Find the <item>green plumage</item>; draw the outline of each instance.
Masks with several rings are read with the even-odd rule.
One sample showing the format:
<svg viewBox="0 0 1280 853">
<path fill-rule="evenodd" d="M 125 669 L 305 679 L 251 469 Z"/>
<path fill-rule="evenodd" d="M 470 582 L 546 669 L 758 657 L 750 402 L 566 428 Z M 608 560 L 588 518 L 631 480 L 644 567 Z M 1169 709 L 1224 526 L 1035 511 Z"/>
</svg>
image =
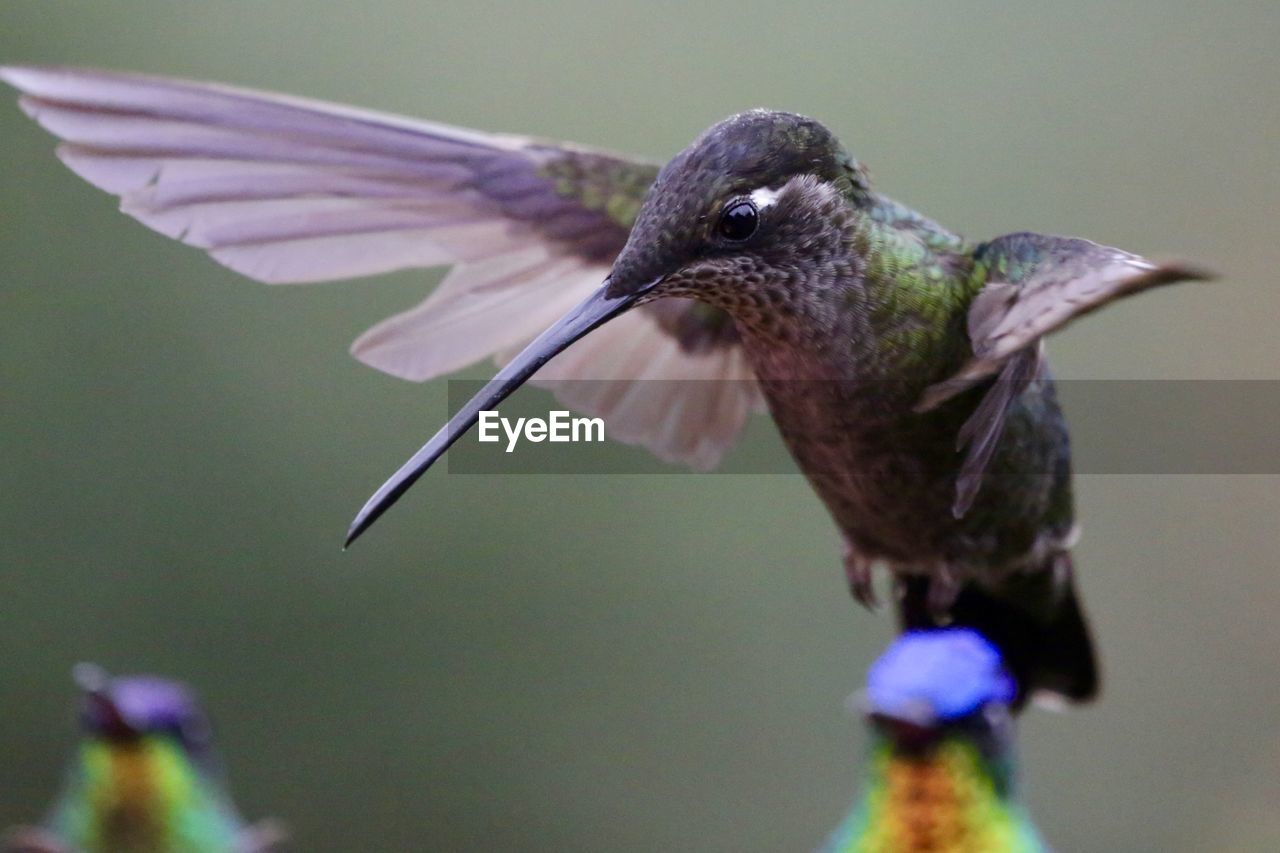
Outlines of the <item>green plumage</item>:
<svg viewBox="0 0 1280 853">
<path fill-rule="evenodd" d="M 556 149 L 547 149 L 548 157 L 538 174 L 551 181 L 556 193 L 568 199 L 574 200 L 588 211 L 604 211 L 616 225 L 623 229 L 629 229 L 638 212 L 646 191 L 656 177 L 659 167 L 655 165 L 621 160 L 613 156 L 580 150 L 567 152 Z"/>
<path fill-rule="evenodd" d="M 50 820 L 49 829 L 69 850 L 87 853 L 227 853 L 243 851 L 244 826 L 217 780 L 196 765 L 175 738 L 152 734 L 126 743 L 89 738 L 80 746 L 64 793 Z"/>
</svg>

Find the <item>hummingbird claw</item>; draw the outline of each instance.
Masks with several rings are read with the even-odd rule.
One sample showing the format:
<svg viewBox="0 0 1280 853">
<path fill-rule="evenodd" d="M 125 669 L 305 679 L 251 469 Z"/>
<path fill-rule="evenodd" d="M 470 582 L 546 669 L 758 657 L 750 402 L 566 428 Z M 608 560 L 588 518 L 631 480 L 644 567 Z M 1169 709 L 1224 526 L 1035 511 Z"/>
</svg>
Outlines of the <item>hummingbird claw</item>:
<svg viewBox="0 0 1280 853">
<path fill-rule="evenodd" d="M 1052 587 L 1055 607 L 1065 600 L 1071 593 L 1074 574 L 1074 567 L 1070 553 L 1064 551 L 1052 557 L 1051 569 Z"/>
<path fill-rule="evenodd" d="M 940 625 L 948 625 L 952 619 L 950 611 L 959 594 L 961 585 L 952 566 L 944 564 L 930 577 L 927 598 L 927 605 L 930 613 L 935 622 Z"/>
<path fill-rule="evenodd" d="M 878 609 L 880 603 L 874 587 L 873 566 L 872 562 L 857 551 L 853 545 L 846 540 L 843 561 L 847 581 L 853 598 L 868 610 Z"/>
<path fill-rule="evenodd" d="M 869 610 L 877 610 L 881 605 L 871 577 L 869 576 L 863 580 L 850 580 L 850 590 L 853 597 L 860 605 Z"/>
</svg>

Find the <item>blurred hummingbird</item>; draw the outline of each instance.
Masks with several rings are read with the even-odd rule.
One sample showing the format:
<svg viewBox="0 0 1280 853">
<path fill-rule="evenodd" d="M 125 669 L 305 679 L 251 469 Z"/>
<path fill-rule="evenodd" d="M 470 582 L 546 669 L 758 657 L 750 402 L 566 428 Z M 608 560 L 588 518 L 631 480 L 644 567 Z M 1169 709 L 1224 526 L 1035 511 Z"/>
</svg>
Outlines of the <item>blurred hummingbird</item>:
<svg viewBox="0 0 1280 853">
<path fill-rule="evenodd" d="M 224 786 L 221 769 L 213 752 L 210 725 L 189 688 L 179 683 L 147 675 L 111 678 L 98 666 L 80 664 L 73 673 L 82 691 L 79 716 L 82 736 L 62 793 L 42 827 L 17 829 L 8 836 L 8 853 L 265 853 L 278 847 L 285 834 L 272 820 L 251 827 L 239 816 Z"/>
<path fill-rule="evenodd" d="M 1032 853 L 1048 850 L 1018 798 L 1011 705 L 1019 690 L 1003 665 L 998 649 L 979 634 L 964 627 L 909 631 L 896 639 L 870 669 L 863 701 L 870 734 L 860 794 L 849 816 L 821 848 L 827 853 Z"/>
<path fill-rule="evenodd" d="M 480 417 L 535 374 L 569 405 L 605 419 L 614 437 L 645 446 L 663 459 L 711 468 L 731 445 L 751 411 L 768 407 L 795 459 L 831 513 L 845 541 L 845 574 L 857 600 L 874 603 L 873 566 L 891 569 L 903 625 L 971 624 L 1000 645 L 1025 697 L 1039 691 L 1084 701 L 1098 689 L 1092 643 L 1074 591 L 1069 549 L 1075 538 L 1068 435 L 1043 355 L 1043 336 L 1122 295 L 1208 274 L 1187 264 L 1159 264 L 1081 239 L 1019 233 L 970 242 L 873 189 L 867 171 L 821 123 L 796 114 L 755 109 L 720 121 L 664 166 L 573 145 L 486 133 L 218 85 L 72 68 L 7 67 L 0 77 L 21 91 L 25 112 L 64 141 L 58 156 L 80 176 L 121 198 L 123 211 L 248 276 L 270 283 L 327 281 L 415 266 L 454 265 L 444 282 L 423 303 L 372 328 L 352 345 L 356 357 L 386 372 L 420 382 L 493 354 L 503 368 L 367 502 L 348 530 L 349 545 Z"/>
</svg>

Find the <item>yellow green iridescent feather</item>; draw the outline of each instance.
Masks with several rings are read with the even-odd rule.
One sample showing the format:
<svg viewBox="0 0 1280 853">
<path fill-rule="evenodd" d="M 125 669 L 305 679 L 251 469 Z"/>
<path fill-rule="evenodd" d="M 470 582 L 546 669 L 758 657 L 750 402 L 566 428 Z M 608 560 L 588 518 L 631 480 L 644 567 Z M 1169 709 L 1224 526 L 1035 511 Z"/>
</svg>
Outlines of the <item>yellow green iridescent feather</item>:
<svg viewBox="0 0 1280 853">
<path fill-rule="evenodd" d="M 546 160 L 537 173 L 548 179 L 558 195 L 575 201 L 588 211 L 601 211 L 607 214 L 612 223 L 625 232 L 633 223 L 646 193 L 658 173 L 658 165 L 634 161 L 606 154 L 566 147 L 548 147 Z"/>
<path fill-rule="evenodd" d="M 241 850 L 240 843 L 245 828 L 217 781 L 199 767 L 176 738 L 158 733 L 123 742 L 95 738 L 86 740 L 81 746 L 66 791 L 50 819 L 49 830 L 73 850 L 121 853 L 219 853 Z"/>
</svg>

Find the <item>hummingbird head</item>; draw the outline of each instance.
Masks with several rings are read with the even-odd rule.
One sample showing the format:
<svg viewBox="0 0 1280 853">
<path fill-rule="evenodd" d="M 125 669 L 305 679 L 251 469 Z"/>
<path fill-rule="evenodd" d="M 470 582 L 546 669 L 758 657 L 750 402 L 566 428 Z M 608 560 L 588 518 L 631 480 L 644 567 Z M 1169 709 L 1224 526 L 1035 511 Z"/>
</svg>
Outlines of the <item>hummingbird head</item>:
<svg viewBox="0 0 1280 853">
<path fill-rule="evenodd" d="M 877 733 L 891 742 L 897 750 L 909 753 L 926 751 L 946 738 L 957 738 L 977 744 L 988 756 L 1001 752 L 1008 741 L 1011 722 L 1009 706 L 1017 694 L 1016 685 L 994 644 L 968 627 L 909 631 L 895 640 L 869 670 L 863 708 Z"/>
<path fill-rule="evenodd" d="M 725 308 L 739 320 L 748 323 L 788 312 L 787 296 L 798 279 L 836 270 L 845 261 L 837 247 L 841 235 L 836 218 L 849 215 L 848 201 L 870 192 L 867 174 L 824 126 L 812 119 L 790 113 L 756 110 L 731 117 L 710 128 L 662 169 L 641 207 L 628 239 L 603 285 L 534 340 L 510 362 L 368 500 L 348 529 L 348 545 L 382 515 L 454 442 L 477 422 L 480 412 L 496 406 L 554 356 L 597 327 L 639 305 L 666 296 L 687 296 Z"/>
<path fill-rule="evenodd" d="M 802 269 L 811 269 L 836 235 L 831 220 L 845 209 L 848 198 L 869 190 L 867 174 L 825 126 L 810 118 L 786 112 L 755 110 L 730 117 L 710 128 L 661 170 L 638 214 L 627 243 L 614 264 L 607 287 L 617 297 L 640 293 L 642 302 L 666 295 L 691 296 L 731 309 L 770 300 Z"/>
<path fill-rule="evenodd" d="M 211 743 L 211 726 L 190 689 L 183 684 L 149 675 L 111 677 L 103 668 L 83 662 L 74 668 L 73 677 L 82 692 L 80 715 L 81 728 L 88 736 L 116 743 L 126 743 L 153 736 L 168 737 L 193 756 L 207 755 Z"/>
</svg>

